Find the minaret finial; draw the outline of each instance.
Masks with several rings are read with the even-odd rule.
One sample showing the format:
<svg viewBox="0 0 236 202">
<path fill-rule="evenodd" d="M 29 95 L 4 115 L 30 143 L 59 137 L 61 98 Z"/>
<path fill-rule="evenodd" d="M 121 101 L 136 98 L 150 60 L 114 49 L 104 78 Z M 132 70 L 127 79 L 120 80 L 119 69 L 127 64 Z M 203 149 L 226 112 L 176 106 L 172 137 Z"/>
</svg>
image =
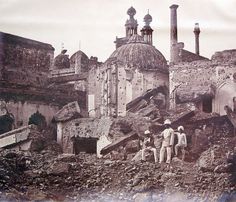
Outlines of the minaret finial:
<svg viewBox="0 0 236 202">
<path fill-rule="evenodd" d="M 142 28 L 141 32 L 145 42 L 146 42 L 151 45 L 152 45 L 152 33 L 153 31 L 151 27 L 150 28 L 150 24 L 152 21 L 152 17 L 149 13 L 149 8 L 148 10 L 148 15 L 147 13 L 144 17 L 145 26 Z"/>
<path fill-rule="evenodd" d="M 134 15 L 136 14 L 136 10 L 131 6 L 127 11 L 128 16 L 129 14 L 129 19 L 127 20 L 125 25 L 126 29 L 126 37 L 130 37 L 135 34 L 137 34 L 137 26 L 138 28 L 137 20 L 134 19 Z"/>
</svg>

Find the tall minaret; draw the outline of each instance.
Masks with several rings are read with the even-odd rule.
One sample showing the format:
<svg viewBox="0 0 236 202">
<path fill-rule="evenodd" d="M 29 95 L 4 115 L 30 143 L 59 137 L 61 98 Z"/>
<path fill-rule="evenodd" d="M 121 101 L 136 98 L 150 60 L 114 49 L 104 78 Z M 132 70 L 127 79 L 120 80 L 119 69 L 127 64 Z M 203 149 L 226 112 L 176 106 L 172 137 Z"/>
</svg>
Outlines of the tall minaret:
<svg viewBox="0 0 236 202">
<path fill-rule="evenodd" d="M 178 54 L 178 51 L 176 50 L 176 46 L 178 42 L 177 25 L 177 11 L 178 5 L 174 5 L 176 4 L 170 6 L 170 62 L 174 62 L 176 61 L 176 57 L 178 57 L 179 56 L 175 54 Z"/>
<path fill-rule="evenodd" d="M 137 20 L 134 19 L 134 15 L 136 14 L 136 11 L 132 6 L 128 9 L 127 14 L 129 15 L 130 19 L 127 20 L 125 25 L 126 29 L 126 37 L 130 37 L 135 34 L 137 34 L 137 26 L 138 28 Z"/>
<path fill-rule="evenodd" d="M 195 23 L 194 31 L 193 31 L 195 35 L 195 52 L 198 56 L 200 54 L 199 47 L 199 38 L 200 32 L 199 23 Z"/>
<path fill-rule="evenodd" d="M 145 26 L 142 28 L 141 32 L 145 42 L 146 42 L 151 45 L 152 45 L 153 41 L 152 36 L 153 29 L 150 26 L 151 21 L 152 23 L 152 17 L 149 13 L 149 12 L 148 10 L 148 15 L 147 13 L 144 17 Z"/>
</svg>

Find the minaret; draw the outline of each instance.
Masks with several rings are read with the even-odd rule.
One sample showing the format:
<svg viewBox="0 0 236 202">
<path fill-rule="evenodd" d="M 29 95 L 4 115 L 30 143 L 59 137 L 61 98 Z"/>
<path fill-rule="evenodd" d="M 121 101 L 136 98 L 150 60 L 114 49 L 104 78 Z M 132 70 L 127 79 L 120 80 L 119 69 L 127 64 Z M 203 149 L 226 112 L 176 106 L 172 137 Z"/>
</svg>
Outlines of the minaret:
<svg viewBox="0 0 236 202">
<path fill-rule="evenodd" d="M 132 6 L 128 9 L 127 14 L 128 14 L 130 18 L 127 20 L 125 25 L 126 29 L 126 37 L 130 37 L 135 34 L 137 34 L 137 26 L 138 28 L 137 20 L 134 19 L 134 15 L 136 14 L 136 11 Z"/>
<path fill-rule="evenodd" d="M 144 39 L 144 41 L 151 45 L 152 45 L 152 34 L 153 30 L 150 26 L 151 21 L 152 23 L 152 17 L 149 13 L 149 12 L 148 10 L 148 14 L 144 16 L 144 18 L 145 26 L 142 28 L 141 33 Z"/>
<path fill-rule="evenodd" d="M 178 52 L 177 54 L 178 51 L 176 50 L 176 46 L 178 42 L 177 25 L 177 11 L 178 5 L 173 4 L 173 5 L 170 6 L 170 62 L 174 62 L 176 61 L 176 57 L 179 57 L 177 56 Z"/>
<path fill-rule="evenodd" d="M 200 54 L 199 51 L 199 38 L 200 32 L 199 23 L 195 23 L 194 31 L 193 31 L 195 35 L 195 52 L 198 56 Z"/>
</svg>

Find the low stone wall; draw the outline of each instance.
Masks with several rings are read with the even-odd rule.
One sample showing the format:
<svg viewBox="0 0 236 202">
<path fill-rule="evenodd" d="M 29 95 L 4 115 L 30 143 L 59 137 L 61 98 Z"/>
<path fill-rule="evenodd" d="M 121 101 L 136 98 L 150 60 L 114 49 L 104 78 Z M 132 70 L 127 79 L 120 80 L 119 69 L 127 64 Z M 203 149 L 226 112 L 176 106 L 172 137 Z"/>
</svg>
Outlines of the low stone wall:
<svg viewBox="0 0 236 202">
<path fill-rule="evenodd" d="M 63 153 L 73 153 L 74 146 L 73 143 L 73 138 L 79 137 L 82 138 L 96 138 L 98 139 L 103 136 L 108 136 L 112 122 L 113 121 L 108 118 L 101 119 L 85 118 L 81 118 L 77 119 L 71 120 L 70 121 L 62 123 L 62 122 L 58 123 L 57 128 L 57 142 L 62 145 Z"/>
<path fill-rule="evenodd" d="M 16 145 L 14 146 L 20 150 L 29 150 L 30 146 L 30 143 L 28 142 L 32 141 L 29 139 L 31 135 L 35 133 L 36 129 L 36 126 L 32 125 L 28 125 L 8 132 L 1 135 L 0 138 L 0 148 L 2 148 L 11 146 Z"/>
</svg>

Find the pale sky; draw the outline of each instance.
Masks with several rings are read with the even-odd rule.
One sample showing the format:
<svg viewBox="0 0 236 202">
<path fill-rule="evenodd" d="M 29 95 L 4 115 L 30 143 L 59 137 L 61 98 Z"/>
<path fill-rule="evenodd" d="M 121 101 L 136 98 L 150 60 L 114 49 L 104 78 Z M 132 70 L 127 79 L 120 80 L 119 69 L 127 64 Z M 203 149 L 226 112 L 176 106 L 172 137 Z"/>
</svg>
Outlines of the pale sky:
<svg viewBox="0 0 236 202">
<path fill-rule="evenodd" d="M 97 56 L 100 61 L 105 61 L 115 49 L 114 41 L 116 36 L 121 37 L 125 36 L 125 22 L 128 17 L 126 13 L 128 8 L 132 5 L 136 10 L 135 20 L 137 18 L 140 31 L 143 26 L 143 18 L 147 13 L 147 9 L 154 19 L 150 26 L 154 29 L 153 36 L 154 46 L 163 53 L 167 60 L 169 60 L 170 11 L 169 6 L 176 3 L 180 6 L 177 11 L 178 19 L 178 40 L 185 43 L 185 49 L 194 52 L 194 39 L 193 28 L 195 23 L 199 22 L 201 31 L 200 38 L 200 54 L 206 57 L 210 58 L 214 52 L 229 49 L 236 49 L 236 0 L 0 0 L 0 31 L 9 33 L 32 39 L 51 44 L 55 49 L 55 56 L 61 51 L 61 44 L 64 43 L 64 47 L 68 50 L 68 54 L 71 55 L 80 49 L 89 56 Z"/>
</svg>

